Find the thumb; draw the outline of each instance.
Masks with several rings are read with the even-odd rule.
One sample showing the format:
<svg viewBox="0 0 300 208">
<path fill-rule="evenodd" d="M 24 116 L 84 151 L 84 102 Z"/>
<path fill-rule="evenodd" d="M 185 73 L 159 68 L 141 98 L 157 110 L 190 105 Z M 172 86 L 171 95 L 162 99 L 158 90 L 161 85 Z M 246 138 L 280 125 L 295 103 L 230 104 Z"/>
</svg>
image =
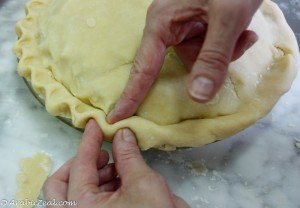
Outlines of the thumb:
<svg viewBox="0 0 300 208">
<path fill-rule="evenodd" d="M 221 87 L 225 79 L 229 64 L 233 57 L 234 50 L 240 36 L 247 25 L 245 21 L 241 21 L 240 12 L 233 10 L 227 6 L 222 12 L 216 9 L 213 11 L 214 17 L 209 19 L 207 34 L 202 48 L 196 60 L 188 81 L 189 93 L 193 99 L 199 102 L 206 102 L 212 99 Z"/>
<path fill-rule="evenodd" d="M 173 198 L 176 208 L 190 208 L 190 206 L 181 198 L 175 195 L 173 195 Z"/>
<path fill-rule="evenodd" d="M 113 155 L 117 171 L 122 181 L 122 185 L 127 184 L 136 181 L 136 179 L 144 175 L 151 170 L 144 161 L 137 144 L 136 138 L 132 131 L 128 129 L 124 129 L 118 131 L 113 141 L 113 148 L 112 146 Z"/>
</svg>

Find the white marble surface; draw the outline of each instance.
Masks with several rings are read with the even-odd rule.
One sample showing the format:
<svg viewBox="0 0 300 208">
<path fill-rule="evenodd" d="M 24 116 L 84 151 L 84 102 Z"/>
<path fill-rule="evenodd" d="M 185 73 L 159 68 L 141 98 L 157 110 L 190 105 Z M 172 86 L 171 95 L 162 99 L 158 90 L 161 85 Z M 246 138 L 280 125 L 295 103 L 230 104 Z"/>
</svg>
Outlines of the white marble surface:
<svg viewBox="0 0 300 208">
<path fill-rule="evenodd" d="M 300 77 L 298 76 L 291 91 L 282 98 L 270 115 L 245 131 L 227 140 L 200 148 L 181 150 L 171 153 L 166 153 L 158 151 L 147 151 L 144 155 L 149 164 L 167 178 L 174 192 L 185 199 L 194 208 L 300 208 L 300 150 L 296 148 L 296 139 L 300 140 L 300 101 L 299 97 L 300 87 Z M 69 158 L 73 156 L 80 141 L 81 133 L 48 114 L 32 95 L 16 72 L 16 59 L 11 51 L 12 45 L 16 38 L 14 31 L 15 22 L 23 16 L 23 4 L 26 0 L 0 0 L 0 149 L 0 199 L 13 199 L 16 191 L 16 175 L 19 168 L 18 163 L 21 158 L 31 156 L 40 151 L 44 151 L 53 156 L 54 171 Z M 288 1 L 293 4 L 293 9 L 299 5 L 299 1 Z M 106 148 L 110 150 L 110 144 L 106 144 Z M 293 21 L 293 26 L 298 23 Z M 288 5 L 282 3 L 283 7 Z M 202 167 L 202 171 L 197 170 Z"/>
</svg>

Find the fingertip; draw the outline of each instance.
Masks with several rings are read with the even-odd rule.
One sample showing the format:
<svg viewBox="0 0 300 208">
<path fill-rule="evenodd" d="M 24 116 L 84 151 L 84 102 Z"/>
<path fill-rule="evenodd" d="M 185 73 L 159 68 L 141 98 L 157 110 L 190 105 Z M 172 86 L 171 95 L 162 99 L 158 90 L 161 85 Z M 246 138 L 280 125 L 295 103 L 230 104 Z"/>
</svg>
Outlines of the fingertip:
<svg viewBox="0 0 300 208">
<path fill-rule="evenodd" d="M 259 37 L 257 33 L 253 31 L 252 30 L 253 38 L 253 42 L 256 43 L 259 39 Z"/>
<path fill-rule="evenodd" d="M 245 52 L 249 49 L 258 41 L 259 37 L 254 31 L 249 30 L 245 30 L 241 35 L 238 40 L 236 45 L 235 48 L 234 52 L 232 56 L 232 60 L 230 61 L 235 61 L 244 55 Z"/>
<path fill-rule="evenodd" d="M 135 134 L 129 129 L 127 127 L 126 129 L 122 129 L 116 132 L 113 142 L 114 140 L 115 145 L 120 146 L 121 148 L 125 147 L 129 145 L 132 146 L 132 145 L 137 146 L 137 142 Z"/>
<path fill-rule="evenodd" d="M 114 124 L 115 123 L 114 118 L 114 112 L 112 111 L 107 115 L 106 120 L 108 124 Z"/>
<path fill-rule="evenodd" d="M 251 40 L 253 41 L 251 42 L 255 42 L 258 41 L 259 37 L 257 33 L 253 31 L 249 30 L 245 31 L 248 32 L 249 35 Z"/>
<path fill-rule="evenodd" d="M 104 167 L 104 166 L 108 164 L 109 160 L 110 157 L 108 152 L 107 151 L 102 149 L 100 152 L 97 164 L 97 168 L 100 169 Z"/>
<path fill-rule="evenodd" d="M 102 132 L 97 122 L 95 121 L 97 120 L 91 119 L 87 122 L 87 123 L 85 127 L 84 136 L 91 134 L 95 134 L 96 135 L 102 136 Z"/>
<path fill-rule="evenodd" d="M 248 50 L 250 48 L 258 41 L 259 37 L 254 31 L 250 31 L 248 30 L 243 33 L 246 33 L 246 42 L 247 42 L 245 46 L 244 51 Z"/>
<path fill-rule="evenodd" d="M 130 117 L 130 116 L 134 115 L 135 111 L 136 108 L 134 103 L 128 101 L 128 98 L 126 98 L 125 100 L 124 95 L 118 102 L 115 106 L 113 110 L 107 115 L 106 120 L 109 124 L 114 124 L 122 120 Z"/>
<path fill-rule="evenodd" d="M 136 138 L 134 134 L 131 130 L 126 128 L 127 129 L 123 129 L 122 132 L 122 139 L 126 142 L 132 143 L 133 144 L 137 144 Z"/>
<path fill-rule="evenodd" d="M 113 110 L 107 115 L 106 120 L 109 124 L 114 124 L 126 118 L 126 114 L 125 116 L 123 112 L 122 114 L 123 111 L 118 107 L 118 103 Z"/>
<path fill-rule="evenodd" d="M 114 142 L 115 143 L 120 141 L 121 139 L 122 141 L 122 129 L 121 129 L 117 131 L 114 137 L 113 143 Z"/>
<path fill-rule="evenodd" d="M 86 159 L 87 157 L 91 158 L 89 157 L 97 158 L 99 155 L 101 148 L 103 140 L 103 134 L 98 124 L 94 119 L 90 119 L 87 123 L 82 137 L 82 141 L 79 147 L 78 152 L 77 158 L 82 158 Z"/>
<path fill-rule="evenodd" d="M 189 93 L 192 98 L 196 101 L 201 103 L 203 102 L 207 102 L 212 99 L 215 89 L 215 81 L 207 77 L 203 76 L 195 76 L 192 80 L 190 85 L 189 88 Z"/>
<path fill-rule="evenodd" d="M 129 129 L 120 129 L 115 135 L 113 142 L 113 151 L 114 159 L 117 159 L 117 155 L 136 155 L 140 153 L 139 147 L 138 147 L 136 138 L 134 133 Z"/>
<path fill-rule="evenodd" d="M 89 119 L 86 125 L 87 128 L 92 128 L 93 126 L 97 126 L 97 122 L 92 118 L 90 119 Z"/>
</svg>

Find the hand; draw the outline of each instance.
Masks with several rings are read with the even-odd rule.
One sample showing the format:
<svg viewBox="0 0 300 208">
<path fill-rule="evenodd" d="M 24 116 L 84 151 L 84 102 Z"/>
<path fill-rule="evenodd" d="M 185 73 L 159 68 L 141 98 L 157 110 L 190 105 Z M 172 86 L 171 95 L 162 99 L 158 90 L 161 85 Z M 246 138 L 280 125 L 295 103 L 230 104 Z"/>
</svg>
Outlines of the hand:
<svg viewBox="0 0 300 208">
<path fill-rule="evenodd" d="M 212 99 L 221 87 L 225 79 L 230 62 L 239 58 L 249 48 L 257 41 L 258 37 L 253 31 L 246 30 L 254 14 L 263 0 L 154 0 L 148 11 L 147 18 L 141 45 L 131 72 L 130 78 L 124 91 L 114 110 L 108 115 L 107 119 L 110 124 L 132 116 L 136 111 L 157 77 L 162 67 L 168 46 L 175 46 L 175 50 L 188 69 L 191 70 L 188 81 L 188 87 L 191 98 L 198 102 L 206 102 Z"/>
<path fill-rule="evenodd" d="M 101 150 L 103 135 L 98 125 L 94 120 L 90 120 L 86 127 L 80 147 L 76 156 L 65 164 L 45 182 L 43 190 L 46 200 L 67 201 L 76 201 L 78 204 L 74 207 L 83 208 L 179 208 L 185 208 L 189 206 L 181 199 L 175 196 L 171 191 L 165 179 L 147 166 L 142 157 L 138 148 L 134 134 L 128 129 L 120 130 L 115 136 L 113 143 L 113 157 L 116 164 L 108 164 L 109 159 L 109 155 L 105 150 Z"/>
</svg>

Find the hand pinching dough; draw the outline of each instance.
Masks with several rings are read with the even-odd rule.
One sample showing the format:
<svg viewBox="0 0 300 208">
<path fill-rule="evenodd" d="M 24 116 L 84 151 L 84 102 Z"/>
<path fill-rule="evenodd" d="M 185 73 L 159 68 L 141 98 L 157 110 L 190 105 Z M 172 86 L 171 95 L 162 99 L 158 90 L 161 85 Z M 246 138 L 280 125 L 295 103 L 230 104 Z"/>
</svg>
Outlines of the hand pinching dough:
<svg viewBox="0 0 300 208">
<path fill-rule="evenodd" d="M 296 74 L 295 61 L 298 54 L 298 49 L 296 40 L 282 13 L 275 3 L 269 0 L 264 0 L 260 8 L 254 17 L 249 29 L 254 30 L 259 36 L 259 41 L 241 58 L 230 65 L 227 79 L 221 90 L 212 102 L 205 104 L 199 104 L 189 98 L 186 87 L 186 81 L 188 73 L 179 59 L 170 47 L 163 68 L 158 78 L 150 92 L 135 116 L 112 125 L 108 124 L 105 119 L 107 115 L 113 107 L 120 96 L 128 79 L 131 68 L 140 43 L 145 23 L 146 12 L 151 0 L 91 0 L 87 1 L 77 0 L 68 1 L 54 0 L 31 0 L 27 6 L 27 16 L 17 24 L 17 32 L 19 39 L 15 45 L 14 50 L 20 60 L 18 68 L 19 74 L 31 82 L 34 89 L 45 101 L 47 110 L 54 115 L 70 118 L 75 126 L 83 129 L 88 119 L 95 118 L 103 130 L 108 141 L 118 129 L 126 127 L 131 129 L 136 133 L 141 149 L 157 148 L 171 150 L 177 147 L 193 147 L 203 145 L 226 138 L 244 129 L 266 115 L 273 107 L 282 95 L 289 89 Z"/>
</svg>

